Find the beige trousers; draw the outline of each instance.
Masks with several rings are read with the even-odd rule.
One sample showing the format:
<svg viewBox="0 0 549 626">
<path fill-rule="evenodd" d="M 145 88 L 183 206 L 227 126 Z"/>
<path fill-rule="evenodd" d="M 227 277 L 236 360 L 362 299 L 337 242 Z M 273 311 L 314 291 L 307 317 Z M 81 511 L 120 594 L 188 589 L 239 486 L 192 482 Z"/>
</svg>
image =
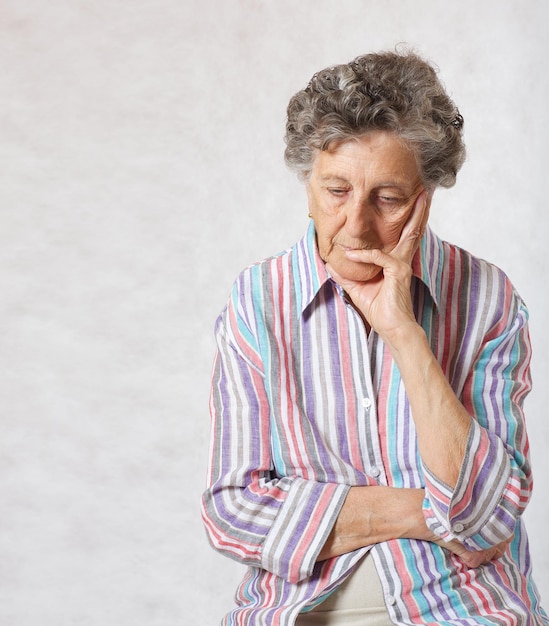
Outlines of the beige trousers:
<svg viewBox="0 0 549 626">
<path fill-rule="evenodd" d="M 300 614 L 295 622 L 296 626 L 393 626 L 384 603 L 384 596 L 380 581 L 372 558 L 368 554 L 357 567 L 352 575 L 333 593 L 322 603 L 309 613 Z"/>
</svg>

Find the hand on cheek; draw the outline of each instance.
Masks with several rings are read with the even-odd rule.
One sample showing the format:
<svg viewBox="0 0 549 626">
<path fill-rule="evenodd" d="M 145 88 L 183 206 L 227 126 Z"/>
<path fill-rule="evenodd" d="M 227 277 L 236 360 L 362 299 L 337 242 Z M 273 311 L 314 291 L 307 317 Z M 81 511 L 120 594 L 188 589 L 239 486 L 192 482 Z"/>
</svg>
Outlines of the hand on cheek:
<svg viewBox="0 0 549 626">
<path fill-rule="evenodd" d="M 399 241 L 390 254 L 377 249 L 367 250 L 348 250 L 344 253 L 348 260 L 354 263 L 377 268 L 377 272 L 370 270 L 373 278 L 363 282 L 351 279 L 340 274 L 328 263 L 327 270 L 348 294 L 354 304 L 374 330 L 381 335 L 388 335 L 408 323 L 415 323 L 410 292 L 410 286 L 412 275 L 411 263 L 427 224 L 429 203 L 426 192 L 421 192 L 417 198 L 412 212 L 401 234 Z"/>
</svg>

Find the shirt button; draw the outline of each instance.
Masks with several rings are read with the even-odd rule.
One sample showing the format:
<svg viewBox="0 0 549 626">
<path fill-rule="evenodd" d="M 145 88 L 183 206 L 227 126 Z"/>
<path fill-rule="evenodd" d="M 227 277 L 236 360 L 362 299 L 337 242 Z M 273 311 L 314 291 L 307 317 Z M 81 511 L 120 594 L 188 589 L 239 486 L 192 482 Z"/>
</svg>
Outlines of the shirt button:
<svg viewBox="0 0 549 626">
<path fill-rule="evenodd" d="M 369 468 L 368 472 L 370 475 L 371 476 L 377 478 L 380 474 L 380 469 L 374 466 Z"/>
<path fill-rule="evenodd" d="M 364 398 L 362 401 L 363 407 L 367 409 L 370 409 L 372 402 L 369 398 Z"/>
<path fill-rule="evenodd" d="M 453 526 L 453 530 L 458 533 L 461 533 L 464 529 L 464 525 L 461 523 L 457 523 Z"/>
<path fill-rule="evenodd" d="M 389 595 L 385 597 L 386 603 L 386 604 L 391 606 L 395 604 L 396 604 L 396 600 L 394 596 L 390 595 Z"/>
</svg>

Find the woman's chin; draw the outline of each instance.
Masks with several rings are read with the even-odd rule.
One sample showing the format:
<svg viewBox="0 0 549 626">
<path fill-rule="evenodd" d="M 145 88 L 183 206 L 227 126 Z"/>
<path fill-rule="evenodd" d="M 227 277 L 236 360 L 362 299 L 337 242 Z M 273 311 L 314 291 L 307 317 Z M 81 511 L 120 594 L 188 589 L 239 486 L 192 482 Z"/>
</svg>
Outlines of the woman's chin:
<svg viewBox="0 0 549 626">
<path fill-rule="evenodd" d="M 336 264 L 333 264 L 333 268 L 343 279 L 355 282 L 367 282 L 378 276 L 381 271 L 381 267 L 371 264 L 357 263 L 349 261 Z"/>
</svg>

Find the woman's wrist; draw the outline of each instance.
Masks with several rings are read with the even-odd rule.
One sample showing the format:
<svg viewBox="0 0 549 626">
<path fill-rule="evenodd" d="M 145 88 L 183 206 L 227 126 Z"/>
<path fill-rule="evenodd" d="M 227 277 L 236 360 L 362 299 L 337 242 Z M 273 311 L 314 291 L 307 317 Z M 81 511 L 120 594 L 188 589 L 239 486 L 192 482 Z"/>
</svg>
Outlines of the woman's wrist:
<svg viewBox="0 0 549 626">
<path fill-rule="evenodd" d="M 408 357 L 413 358 L 417 363 L 417 358 L 422 353 L 427 357 L 431 358 L 433 356 L 424 330 L 415 320 L 411 320 L 395 328 L 390 333 L 386 333 L 381 337 L 389 349 L 397 365 L 404 359 Z"/>
</svg>

